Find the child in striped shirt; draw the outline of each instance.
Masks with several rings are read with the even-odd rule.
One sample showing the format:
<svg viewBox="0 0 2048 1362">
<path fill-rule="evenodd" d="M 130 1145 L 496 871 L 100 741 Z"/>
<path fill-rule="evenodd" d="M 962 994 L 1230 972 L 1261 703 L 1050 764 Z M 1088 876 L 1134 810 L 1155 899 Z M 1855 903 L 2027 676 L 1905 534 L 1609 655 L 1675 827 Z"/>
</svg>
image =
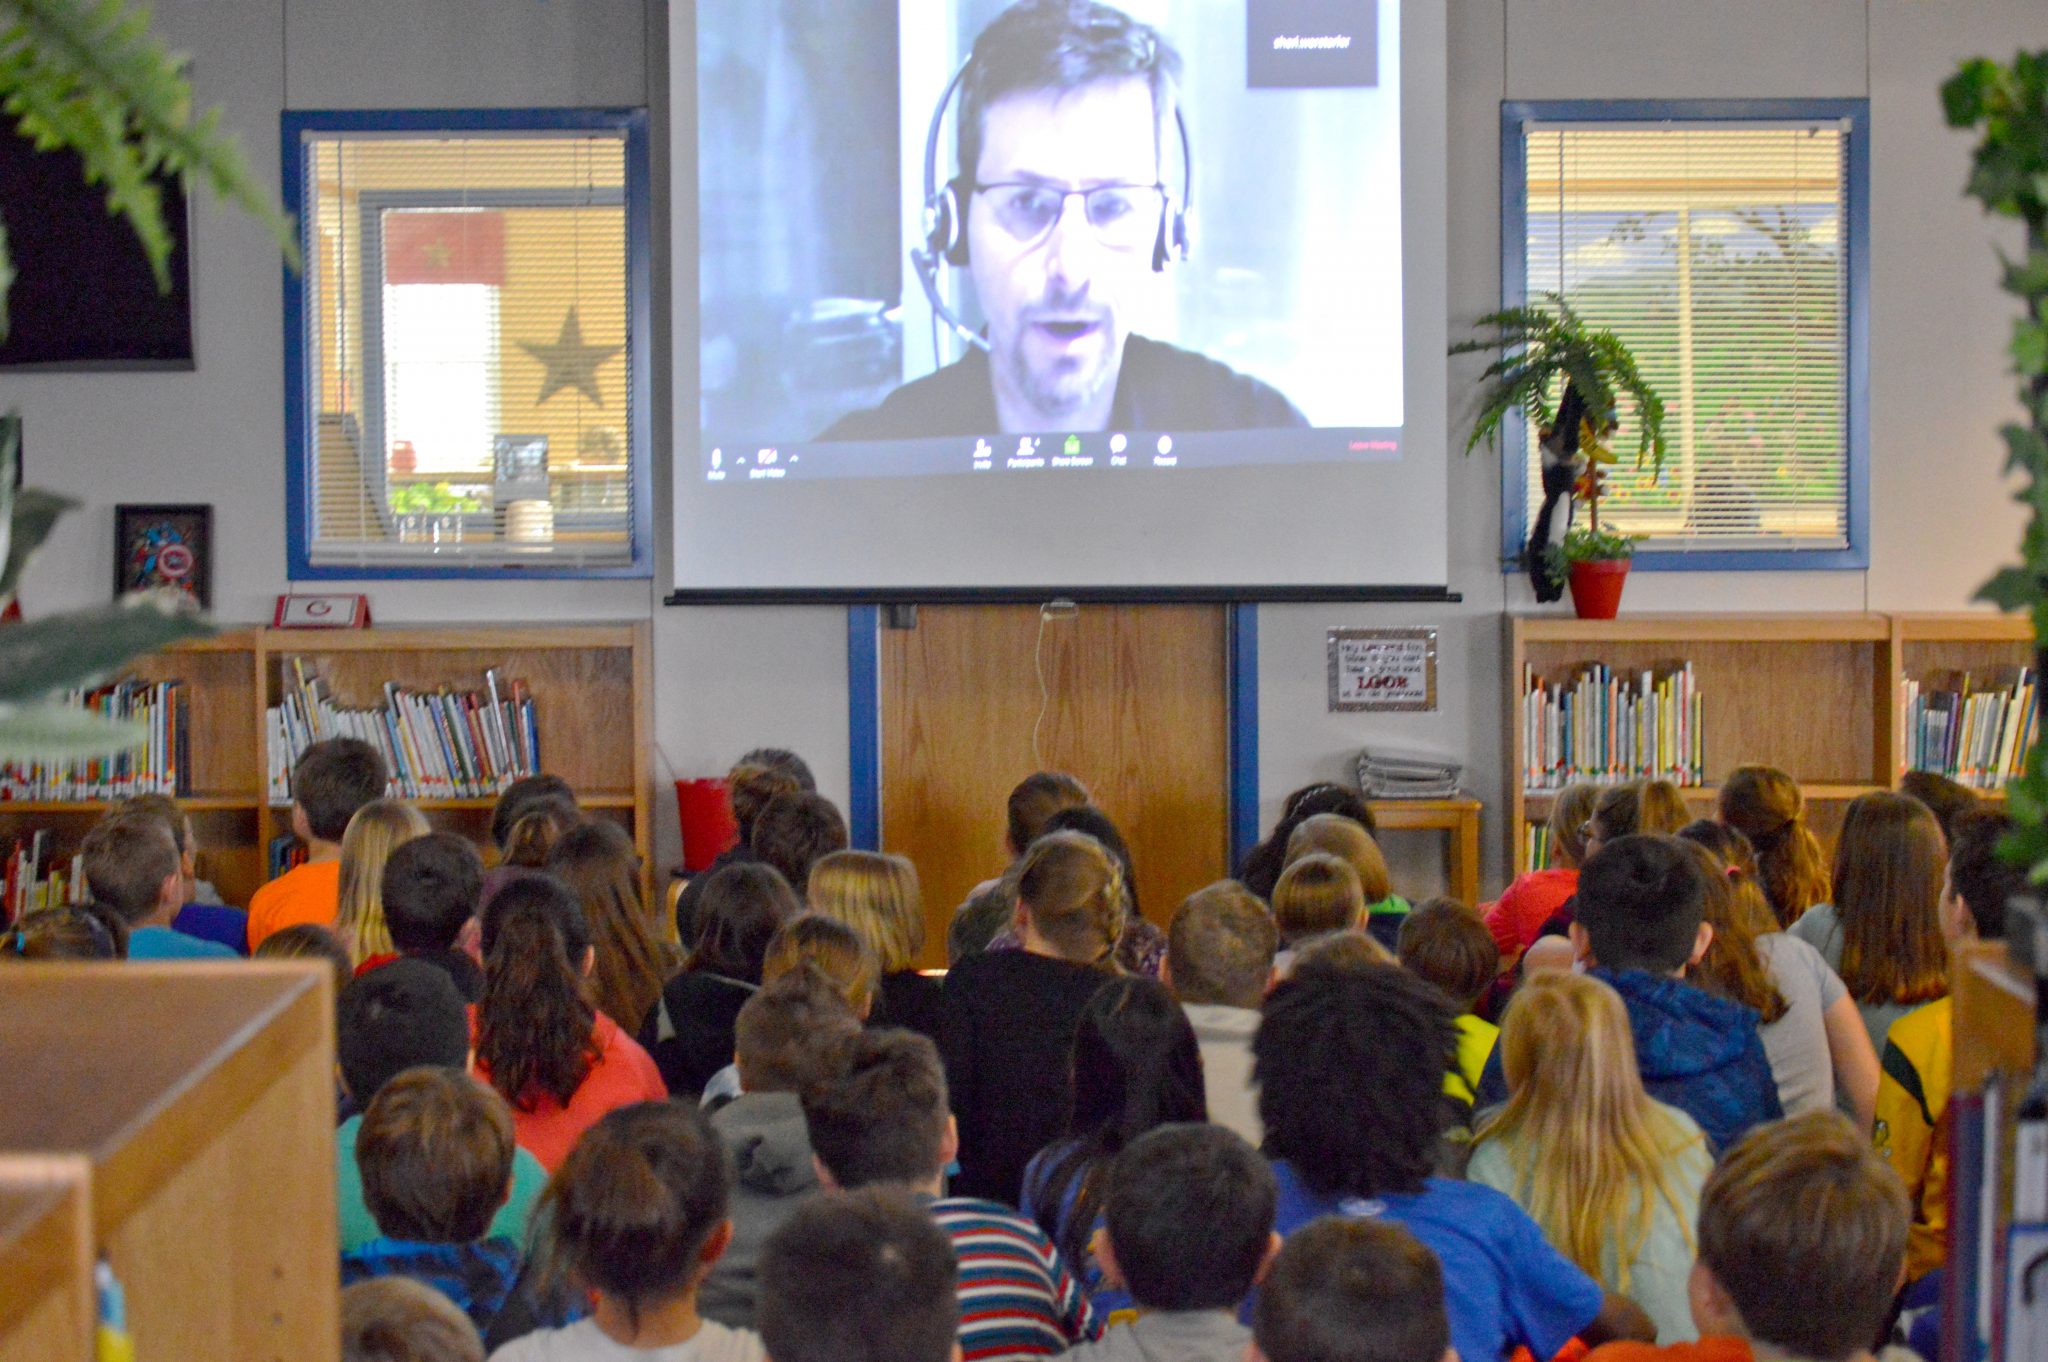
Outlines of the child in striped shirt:
<svg viewBox="0 0 2048 1362">
<path fill-rule="evenodd" d="M 874 1184 L 902 1184 L 916 1194 L 951 1240 L 958 1259 L 959 1340 L 963 1362 L 1056 1355 L 1101 1333 L 1086 1296 L 1053 1245 L 1036 1225 L 1001 1203 L 943 1195 L 945 1172 L 958 1150 L 957 1132 L 949 1110 L 943 1066 L 930 1039 L 906 1031 L 863 1032 L 848 1044 L 836 1073 L 803 1093 L 804 1112 L 825 1188 L 849 1191 Z"/>
</svg>

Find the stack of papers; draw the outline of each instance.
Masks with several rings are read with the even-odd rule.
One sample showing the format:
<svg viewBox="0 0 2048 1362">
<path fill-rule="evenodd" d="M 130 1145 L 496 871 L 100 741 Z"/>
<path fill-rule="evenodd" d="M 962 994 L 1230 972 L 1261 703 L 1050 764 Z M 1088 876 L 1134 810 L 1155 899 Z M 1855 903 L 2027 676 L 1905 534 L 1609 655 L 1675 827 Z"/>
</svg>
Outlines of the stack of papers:
<svg viewBox="0 0 2048 1362">
<path fill-rule="evenodd" d="M 1456 797 L 1463 765 L 1430 755 L 1369 748 L 1361 751 L 1356 762 L 1360 788 L 1365 797 L 1379 799 L 1441 799 Z"/>
</svg>

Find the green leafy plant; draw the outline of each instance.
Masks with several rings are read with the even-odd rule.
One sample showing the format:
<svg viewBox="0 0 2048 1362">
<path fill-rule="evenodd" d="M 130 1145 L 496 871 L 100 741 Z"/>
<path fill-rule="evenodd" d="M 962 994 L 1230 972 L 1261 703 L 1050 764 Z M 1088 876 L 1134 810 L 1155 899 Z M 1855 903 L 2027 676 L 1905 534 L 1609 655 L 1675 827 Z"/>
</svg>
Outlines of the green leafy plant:
<svg viewBox="0 0 2048 1362">
<path fill-rule="evenodd" d="M 1981 132 L 1966 190 L 1992 213 L 2019 219 L 2024 227 L 2023 255 L 2003 260 L 2003 286 L 2024 304 L 2008 345 L 2026 418 L 2000 429 L 2007 449 L 2006 472 L 2019 474 L 2024 482 L 2015 499 L 2031 513 L 2020 543 L 2020 563 L 2000 569 L 1978 592 L 1979 599 L 2031 616 L 2038 656 L 2048 648 L 2048 50 L 2017 54 L 2009 66 L 1981 58 L 1966 61 L 1940 92 L 1949 125 Z M 2029 754 L 2024 774 L 2008 788 L 2008 810 L 2020 828 L 2005 850 L 2029 865 L 2035 883 L 2048 883 L 2048 767 L 2044 767 L 2043 745 L 2037 743 Z"/>
<path fill-rule="evenodd" d="M 120 0 L 0 0 L 0 115 L 41 150 L 67 149 L 78 154 L 88 183 L 105 186 L 108 208 L 133 228 L 159 283 L 166 290 L 174 241 L 163 215 L 158 176 L 198 182 L 265 223 L 295 268 L 299 254 L 292 225 L 265 190 L 251 178 L 235 144 L 220 131 L 217 109 L 194 119 L 184 64 L 150 36 L 147 13 Z M 148 736 L 139 724 L 114 722 L 62 702 L 63 692 L 95 683 L 141 653 L 211 632 L 211 625 L 172 594 L 139 593 L 107 606 L 63 613 L 0 628 L 0 757 L 55 760 L 108 754 L 140 746 Z M 24 567 L 74 502 L 46 491 L 14 488 L 20 456 L 19 422 L 0 419 L 0 605 L 12 604 Z M 8 331 L 7 296 L 16 276 L 0 221 L 0 340 Z M 32 204 L 3 204 L 0 212 L 34 212 Z"/>
<path fill-rule="evenodd" d="M 1598 531 L 1602 467 L 1617 460 L 1604 441 L 1618 427 L 1624 398 L 1638 415 L 1636 464 L 1661 472 L 1666 455 L 1663 400 L 1642 375 L 1632 351 L 1610 330 L 1589 326 L 1559 293 L 1544 293 L 1543 303 L 1505 309 L 1478 318 L 1476 329 L 1486 333 L 1451 346 L 1449 354 L 1503 352 L 1482 374 L 1474 423 L 1465 446 L 1466 453 L 1498 434 L 1507 419 L 1527 417 L 1544 431 L 1555 425 L 1559 411 L 1577 405 L 1566 398 L 1575 392 L 1586 413 L 1580 433 L 1580 450 L 1588 464 L 1581 482 L 1592 529 Z"/>
<path fill-rule="evenodd" d="M 433 483 L 414 483 L 392 484 L 389 496 L 390 510 L 395 514 L 424 514 L 479 513 L 485 509 L 482 498 L 471 491 L 457 492 L 447 480 Z"/>
<path fill-rule="evenodd" d="M 1586 527 L 1575 527 L 1568 531 L 1562 543 L 1548 553 L 1546 560 L 1552 579 L 1561 584 L 1568 578 L 1571 564 L 1579 562 L 1606 562 L 1632 559 L 1643 536 Z"/>
</svg>

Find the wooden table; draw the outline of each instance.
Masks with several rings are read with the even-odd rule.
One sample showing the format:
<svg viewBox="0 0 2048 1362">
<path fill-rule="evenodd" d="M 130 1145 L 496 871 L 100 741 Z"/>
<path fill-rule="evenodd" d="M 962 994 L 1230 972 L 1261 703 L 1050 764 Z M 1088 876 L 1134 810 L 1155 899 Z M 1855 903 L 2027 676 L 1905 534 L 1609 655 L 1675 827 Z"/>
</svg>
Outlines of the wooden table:
<svg viewBox="0 0 2048 1362">
<path fill-rule="evenodd" d="M 1367 801 L 1379 829 L 1438 831 L 1447 833 L 1445 852 L 1446 879 L 1451 897 L 1476 907 L 1480 890 L 1480 861 L 1479 854 L 1481 801 L 1471 798 L 1443 799 L 1383 799 Z"/>
</svg>

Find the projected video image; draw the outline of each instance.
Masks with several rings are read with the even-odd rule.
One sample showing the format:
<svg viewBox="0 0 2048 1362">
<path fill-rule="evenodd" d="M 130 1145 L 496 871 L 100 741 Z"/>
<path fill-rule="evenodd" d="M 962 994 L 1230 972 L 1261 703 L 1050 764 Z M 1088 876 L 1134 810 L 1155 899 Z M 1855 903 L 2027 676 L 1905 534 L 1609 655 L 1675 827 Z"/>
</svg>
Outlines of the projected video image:
<svg viewBox="0 0 2048 1362">
<path fill-rule="evenodd" d="M 1399 0 L 699 0 L 698 31 L 701 467 L 708 481 L 1215 465 L 1397 458 L 1403 416 Z"/>
</svg>

